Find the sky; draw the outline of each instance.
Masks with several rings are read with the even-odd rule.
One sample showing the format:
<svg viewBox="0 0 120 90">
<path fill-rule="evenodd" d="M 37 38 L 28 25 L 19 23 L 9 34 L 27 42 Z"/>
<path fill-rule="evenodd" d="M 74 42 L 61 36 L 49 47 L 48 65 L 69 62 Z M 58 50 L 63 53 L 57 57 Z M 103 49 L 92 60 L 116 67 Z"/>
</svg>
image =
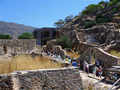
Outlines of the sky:
<svg viewBox="0 0 120 90">
<path fill-rule="evenodd" d="M 72 15 L 78 15 L 81 11 L 85 9 L 85 7 L 89 5 L 90 4 L 96 4 L 101 1 L 104 1 L 102 0 L 0 0 L 0 21 L 13 22 L 20 24 L 23 24 L 35 27 L 40 27 L 38 28 L 45 27 L 52 27 L 54 26 L 54 22 L 58 21 L 59 19 L 63 19 L 67 16 Z"/>
</svg>

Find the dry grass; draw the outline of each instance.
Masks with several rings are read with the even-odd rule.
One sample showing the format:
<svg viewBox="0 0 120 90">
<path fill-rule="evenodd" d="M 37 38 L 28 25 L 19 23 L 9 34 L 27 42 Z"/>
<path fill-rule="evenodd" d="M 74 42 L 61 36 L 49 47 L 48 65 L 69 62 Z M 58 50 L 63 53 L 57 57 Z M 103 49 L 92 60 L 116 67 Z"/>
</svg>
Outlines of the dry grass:
<svg viewBox="0 0 120 90">
<path fill-rule="evenodd" d="M 72 52 L 67 52 L 67 56 L 68 55 L 72 58 L 79 58 L 80 55 L 78 53 Z"/>
<path fill-rule="evenodd" d="M 0 74 L 10 73 L 15 71 L 28 70 L 43 69 L 58 68 L 62 67 L 60 63 L 57 63 L 52 61 L 47 58 L 43 57 L 37 57 L 33 58 L 27 55 L 20 55 L 22 56 L 18 56 L 14 58 L 11 60 L 0 60 Z"/>
<path fill-rule="evenodd" d="M 109 53 L 112 55 L 119 57 L 120 57 L 120 52 L 115 50 L 111 50 Z"/>
</svg>

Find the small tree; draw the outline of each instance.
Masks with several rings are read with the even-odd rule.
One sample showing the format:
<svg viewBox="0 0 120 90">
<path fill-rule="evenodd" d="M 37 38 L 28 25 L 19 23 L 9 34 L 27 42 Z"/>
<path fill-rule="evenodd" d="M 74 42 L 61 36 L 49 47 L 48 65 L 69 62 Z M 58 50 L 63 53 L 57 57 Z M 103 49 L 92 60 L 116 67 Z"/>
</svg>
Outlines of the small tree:
<svg viewBox="0 0 120 90">
<path fill-rule="evenodd" d="M 9 35 L 5 34 L 0 34 L 0 39 L 11 39 L 13 38 Z"/>
<path fill-rule="evenodd" d="M 96 23 L 95 21 L 86 21 L 85 20 L 84 25 L 85 28 L 89 28 L 97 24 Z"/>
<path fill-rule="evenodd" d="M 68 37 L 64 35 L 65 36 L 61 36 L 61 37 L 57 39 L 57 43 L 63 47 L 64 48 L 72 48 L 72 43 L 70 39 L 68 38 L 70 37 Z"/>
<path fill-rule="evenodd" d="M 19 36 L 18 35 L 18 39 L 33 39 L 34 38 L 32 34 L 33 33 L 24 32 L 26 33 L 24 33 Z"/>
<path fill-rule="evenodd" d="M 71 22 L 73 18 L 73 15 L 70 15 L 64 18 L 66 19 L 65 20 L 64 19 L 65 23 Z"/>
<path fill-rule="evenodd" d="M 85 8 L 86 9 L 82 11 L 82 15 L 93 14 L 100 10 L 104 8 L 101 4 L 99 4 L 95 5 L 97 4 L 91 4 Z"/>
<path fill-rule="evenodd" d="M 61 19 L 54 23 L 54 24 L 57 28 L 59 28 L 63 27 L 65 23 L 63 19 Z"/>
</svg>

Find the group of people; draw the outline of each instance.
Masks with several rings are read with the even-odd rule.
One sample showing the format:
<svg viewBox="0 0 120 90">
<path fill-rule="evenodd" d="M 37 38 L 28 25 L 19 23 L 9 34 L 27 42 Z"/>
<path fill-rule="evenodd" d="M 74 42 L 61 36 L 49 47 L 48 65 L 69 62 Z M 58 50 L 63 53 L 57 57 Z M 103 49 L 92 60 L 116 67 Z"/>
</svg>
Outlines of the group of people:
<svg viewBox="0 0 120 90">
<path fill-rule="evenodd" d="M 80 64 L 82 63 L 78 62 L 77 61 L 77 60 L 72 58 L 64 53 L 64 52 L 61 51 L 60 48 L 49 49 L 43 48 L 43 51 L 42 52 L 46 53 L 47 56 L 50 56 L 56 59 L 57 60 L 65 62 L 66 64 L 70 64 L 75 67 L 79 67 L 81 69 L 80 67 L 82 66 L 82 67 L 85 72 L 90 73 L 91 71 L 90 72 L 91 68 L 90 70 L 90 64 L 88 64 L 88 62 L 84 60 L 83 64 L 82 62 L 83 65 Z M 92 68 L 92 73 L 101 78 L 102 74 L 102 67 L 99 62 L 100 61 L 96 61 L 96 62 L 93 66 Z"/>
<path fill-rule="evenodd" d="M 102 77 L 103 69 L 99 62 L 100 61 L 95 61 L 97 62 L 93 65 L 88 64 L 87 61 L 84 61 L 83 66 L 83 70 L 88 73 L 90 73 L 90 72 L 101 78 Z"/>
<path fill-rule="evenodd" d="M 93 71 L 93 73 L 97 76 L 101 78 L 102 74 L 102 66 L 94 66 Z"/>
</svg>

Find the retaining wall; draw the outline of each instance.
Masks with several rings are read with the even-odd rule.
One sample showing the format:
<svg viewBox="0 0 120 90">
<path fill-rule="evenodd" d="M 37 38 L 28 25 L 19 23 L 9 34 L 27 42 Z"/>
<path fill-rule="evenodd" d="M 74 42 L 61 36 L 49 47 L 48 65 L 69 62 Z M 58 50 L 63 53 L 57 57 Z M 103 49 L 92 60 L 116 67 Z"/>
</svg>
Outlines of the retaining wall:
<svg viewBox="0 0 120 90">
<path fill-rule="evenodd" d="M 1 81 L 0 84 L 3 84 L 1 85 L 0 86 L 0 90 L 83 90 L 82 88 L 82 84 L 79 71 L 77 70 L 79 69 L 74 68 L 70 67 L 72 68 L 63 68 L 59 69 L 43 70 L 29 71 L 17 72 L 13 73 L 8 76 L 7 75 L 5 79 L 4 76 L 1 76 L 0 81 Z"/>
</svg>

